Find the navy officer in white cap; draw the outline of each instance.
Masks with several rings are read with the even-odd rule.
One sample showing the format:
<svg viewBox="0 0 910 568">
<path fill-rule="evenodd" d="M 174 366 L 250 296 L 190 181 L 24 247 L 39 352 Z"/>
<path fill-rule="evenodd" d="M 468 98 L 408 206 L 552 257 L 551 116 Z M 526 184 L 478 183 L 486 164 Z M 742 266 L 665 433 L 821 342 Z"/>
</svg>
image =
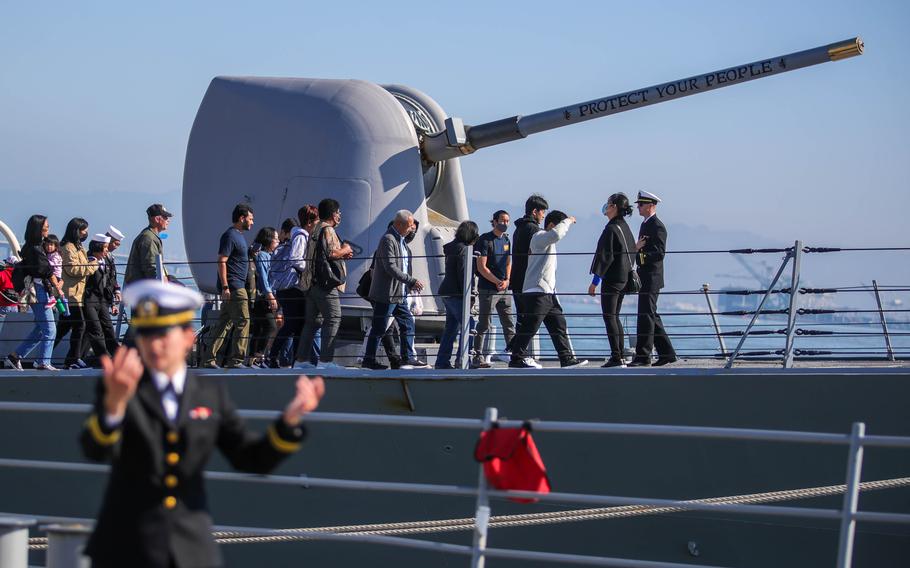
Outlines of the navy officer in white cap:
<svg viewBox="0 0 910 568">
<path fill-rule="evenodd" d="M 216 446 L 236 469 L 253 473 L 267 473 L 299 448 L 306 434 L 300 419 L 317 407 L 325 391 L 322 378 L 299 377 L 291 400 L 263 435 L 247 431 L 225 388 L 214 376 L 197 375 L 187 369 L 186 358 L 194 343 L 192 323 L 203 301 L 201 295 L 187 288 L 155 280 L 142 280 L 124 288 L 123 299 L 131 307 L 136 335 L 136 349 L 121 347 L 112 358 L 102 357 L 103 375 L 97 386 L 94 407 L 83 428 L 81 442 L 84 454 L 91 460 L 112 462 L 108 485 L 94 531 L 85 550 L 95 568 L 135 566 L 150 567 L 219 566 L 222 558 L 214 541 L 202 473 Z"/>
<path fill-rule="evenodd" d="M 672 363 L 678 360 L 674 349 L 657 312 L 657 303 L 660 290 L 664 287 L 664 275 L 663 262 L 666 250 L 667 230 L 656 214 L 656 208 L 661 199 L 656 195 L 647 191 L 639 191 L 636 202 L 639 214 L 643 219 L 636 244 L 636 258 L 637 270 L 641 283 L 638 299 L 637 337 L 635 355 L 629 366 L 651 366 L 651 351 L 656 349 L 658 356 L 655 366 L 660 366 Z"/>
</svg>

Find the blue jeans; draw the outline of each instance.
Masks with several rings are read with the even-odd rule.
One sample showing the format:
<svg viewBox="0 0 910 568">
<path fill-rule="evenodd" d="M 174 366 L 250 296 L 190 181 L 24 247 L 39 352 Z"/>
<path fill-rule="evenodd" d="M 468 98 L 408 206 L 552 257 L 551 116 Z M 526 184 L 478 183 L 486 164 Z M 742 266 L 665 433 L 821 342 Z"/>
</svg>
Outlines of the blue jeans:
<svg viewBox="0 0 910 568">
<path fill-rule="evenodd" d="M 401 357 L 403 361 L 413 360 L 415 352 L 413 345 L 414 341 L 415 324 L 413 316 L 405 303 L 389 304 L 376 302 L 374 306 L 374 312 L 371 327 L 366 346 L 364 360 L 375 360 L 380 340 L 390 324 L 389 318 L 394 317 L 399 327 L 401 335 Z"/>
<path fill-rule="evenodd" d="M 35 317 L 35 325 L 22 343 L 16 348 L 15 352 L 18 357 L 24 358 L 37 347 L 39 348 L 35 362 L 38 365 L 50 365 L 56 331 L 56 325 L 51 307 L 47 307 L 48 296 L 43 284 L 35 283 L 36 301 L 31 307 L 33 313 Z"/>
<path fill-rule="evenodd" d="M 459 342 L 457 359 L 459 362 L 464 349 L 469 345 L 464 339 L 459 337 L 462 328 L 463 306 L 463 297 L 444 297 L 443 300 L 446 311 L 446 319 L 444 331 L 441 339 L 435 365 L 437 367 L 444 367 L 449 366 L 455 340 L 458 336 Z M 469 317 L 469 329 L 473 330 L 475 323 L 475 317 Z"/>
</svg>

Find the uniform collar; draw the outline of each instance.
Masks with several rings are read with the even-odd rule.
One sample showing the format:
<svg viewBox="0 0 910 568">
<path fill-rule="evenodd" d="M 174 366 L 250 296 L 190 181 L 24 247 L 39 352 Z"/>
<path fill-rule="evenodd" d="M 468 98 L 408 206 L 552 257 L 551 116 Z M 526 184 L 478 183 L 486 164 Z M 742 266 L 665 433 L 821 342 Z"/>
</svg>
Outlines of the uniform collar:
<svg viewBox="0 0 910 568">
<path fill-rule="evenodd" d="M 648 222 L 652 219 L 656 217 L 656 212 L 646 218 L 642 221 L 642 224 L 644 224 Z"/>
<path fill-rule="evenodd" d="M 186 366 L 182 366 L 175 374 L 173 377 L 168 377 L 168 375 L 162 372 L 154 371 L 148 371 L 158 391 L 163 393 L 169 383 L 173 384 L 174 390 L 178 396 L 182 394 L 185 385 L 187 372 Z"/>
</svg>

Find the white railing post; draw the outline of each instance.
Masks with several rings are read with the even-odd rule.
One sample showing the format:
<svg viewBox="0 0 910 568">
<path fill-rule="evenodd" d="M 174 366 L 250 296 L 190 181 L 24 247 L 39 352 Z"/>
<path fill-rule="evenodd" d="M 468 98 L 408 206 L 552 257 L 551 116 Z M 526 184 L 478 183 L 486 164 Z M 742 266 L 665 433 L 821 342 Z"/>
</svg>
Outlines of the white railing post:
<svg viewBox="0 0 910 568">
<path fill-rule="evenodd" d="M 853 424 L 848 459 L 846 489 L 844 496 L 837 561 L 836 568 L 850 568 L 852 563 L 852 556 L 856 521 L 854 516 L 858 508 L 859 486 L 860 482 L 863 457 L 863 440 L 865 433 L 865 423 L 858 422 Z"/>
<path fill-rule="evenodd" d="M 713 324 L 714 329 L 718 340 L 721 352 L 721 356 L 726 356 L 726 348 L 721 329 L 717 318 L 712 300 L 709 293 L 710 287 L 709 283 L 703 283 L 702 288 Z"/>
<path fill-rule="evenodd" d="M 783 367 L 788 368 L 792 367 L 794 354 L 794 340 L 797 311 L 797 302 L 799 290 L 802 250 L 802 240 L 795 241 L 790 291 L 790 300 L 788 308 L 788 321 L 785 348 L 783 358 Z"/>
<path fill-rule="evenodd" d="M 54 524 L 44 527 L 48 538 L 47 561 L 47 568 L 90 568 L 92 562 L 83 553 L 91 528 L 83 524 L 76 523 L 74 524 Z"/>
<path fill-rule="evenodd" d="M 883 307 L 877 281 L 873 279 L 872 283 L 877 304 L 881 324 L 884 336 L 887 352 L 888 361 L 895 361 L 895 358 L 886 321 L 883 309 Z"/>
<path fill-rule="evenodd" d="M 477 502 L 475 517 L 475 530 L 473 538 L 471 568 L 484 568 L 485 560 L 484 552 L 486 548 L 489 521 L 491 513 L 487 491 L 486 477 L 484 471 L 484 463 L 481 462 L 479 468 Z M 494 407 L 488 407 L 485 412 L 483 427 L 483 431 L 490 431 L 498 419 L 498 410 Z"/>
<path fill-rule="evenodd" d="M 458 342 L 457 361 L 456 367 L 462 369 L 469 369 L 470 360 L 470 339 L 471 287 L 473 276 L 473 248 L 466 245 L 464 253 L 464 268 L 462 317 L 460 338 Z"/>
<path fill-rule="evenodd" d="M 28 529 L 36 523 L 35 519 L 7 517 L 0 517 L 0 565 L 4 568 L 28 568 Z"/>
<path fill-rule="evenodd" d="M 156 256 L 156 268 L 159 279 L 163 282 L 166 282 L 167 280 L 164 269 L 163 255 L 160 254 Z"/>
</svg>

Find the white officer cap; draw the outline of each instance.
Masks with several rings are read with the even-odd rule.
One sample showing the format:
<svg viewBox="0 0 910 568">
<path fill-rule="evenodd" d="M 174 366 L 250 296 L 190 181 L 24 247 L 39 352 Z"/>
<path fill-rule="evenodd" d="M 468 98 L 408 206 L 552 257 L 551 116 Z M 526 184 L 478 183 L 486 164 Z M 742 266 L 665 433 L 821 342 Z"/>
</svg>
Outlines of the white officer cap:
<svg viewBox="0 0 910 568">
<path fill-rule="evenodd" d="M 105 243 L 106 244 L 110 242 L 111 238 L 109 235 L 98 233 L 100 234 L 94 234 L 91 240 L 93 242 Z"/>
<path fill-rule="evenodd" d="M 160 332 L 172 327 L 186 325 L 194 319 L 196 312 L 203 304 L 203 297 L 198 292 L 180 285 L 153 279 L 146 279 L 134 282 L 124 288 L 122 295 L 123 300 L 133 311 L 132 324 L 140 334 Z"/>
<path fill-rule="evenodd" d="M 638 197 L 635 203 L 651 203 L 656 204 L 661 202 L 661 199 L 653 193 L 646 191 L 642 190 L 638 192 Z"/>
<path fill-rule="evenodd" d="M 112 225 L 110 225 L 108 229 L 107 234 L 113 239 L 121 242 L 124 238 L 124 234 L 122 232 Z"/>
</svg>

